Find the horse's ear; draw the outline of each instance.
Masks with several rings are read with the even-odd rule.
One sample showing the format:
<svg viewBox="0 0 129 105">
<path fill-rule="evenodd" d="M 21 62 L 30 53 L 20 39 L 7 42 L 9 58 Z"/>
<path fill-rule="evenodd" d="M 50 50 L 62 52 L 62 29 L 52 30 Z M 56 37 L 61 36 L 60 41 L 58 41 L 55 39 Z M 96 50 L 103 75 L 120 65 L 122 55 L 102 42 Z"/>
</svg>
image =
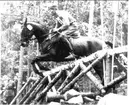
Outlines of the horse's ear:
<svg viewBox="0 0 129 105">
<path fill-rule="evenodd" d="M 24 24 L 25 27 L 27 24 L 27 19 L 26 17 Z"/>
</svg>

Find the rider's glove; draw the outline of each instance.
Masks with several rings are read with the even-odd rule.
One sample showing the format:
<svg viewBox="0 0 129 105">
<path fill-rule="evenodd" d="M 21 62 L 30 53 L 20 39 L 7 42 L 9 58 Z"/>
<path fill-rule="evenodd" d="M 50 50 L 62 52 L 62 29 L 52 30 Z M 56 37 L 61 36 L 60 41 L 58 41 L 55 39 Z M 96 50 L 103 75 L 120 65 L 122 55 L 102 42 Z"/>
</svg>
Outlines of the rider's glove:
<svg viewBox="0 0 129 105">
<path fill-rule="evenodd" d="M 59 29 L 58 32 L 62 32 L 62 29 Z"/>
<path fill-rule="evenodd" d="M 53 33 L 58 33 L 58 29 L 53 29 Z"/>
</svg>

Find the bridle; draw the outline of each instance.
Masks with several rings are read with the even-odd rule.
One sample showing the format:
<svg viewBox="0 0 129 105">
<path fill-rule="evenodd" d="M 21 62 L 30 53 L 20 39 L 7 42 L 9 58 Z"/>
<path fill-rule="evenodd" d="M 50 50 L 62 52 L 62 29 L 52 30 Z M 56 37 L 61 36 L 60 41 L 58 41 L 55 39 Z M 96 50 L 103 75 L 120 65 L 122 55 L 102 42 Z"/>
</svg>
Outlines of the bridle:
<svg viewBox="0 0 129 105">
<path fill-rule="evenodd" d="M 57 35 L 57 32 L 59 34 L 61 33 L 57 31 L 56 33 L 55 32 L 47 33 L 42 36 L 38 37 L 40 38 L 48 36 L 50 34 L 55 34 L 51 36 L 51 38 L 52 38 Z M 34 38 L 30 38 L 29 41 L 32 41 L 38 39 L 36 37 Z"/>
</svg>

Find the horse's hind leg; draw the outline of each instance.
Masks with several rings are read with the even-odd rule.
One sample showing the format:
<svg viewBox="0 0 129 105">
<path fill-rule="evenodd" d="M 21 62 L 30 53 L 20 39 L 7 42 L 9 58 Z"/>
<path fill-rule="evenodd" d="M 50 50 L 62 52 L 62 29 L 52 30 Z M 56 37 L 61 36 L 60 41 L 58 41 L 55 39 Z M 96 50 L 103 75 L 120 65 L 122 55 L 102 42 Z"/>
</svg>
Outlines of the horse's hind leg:
<svg viewBox="0 0 129 105">
<path fill-rule="evenodd" d="M 67 38 L 63 37 L 59 38 L 65 43 L 63 44 L 67 47 L 67 51 L 68 50 L 70 55 L 76 59 L 76 55 L 74 53 L 73 47 L 69 40 Z"/>
<path fill-rule="evenodd" d="M 101 79 L 103 86 L 104 84 L 103 71 L 103 67 L 102 62 L 97 62 L 99 63 L 95 66 L 94 67 L 94 68 L 96 72 L 100 78 L 100 81 Z"/>
</svg>

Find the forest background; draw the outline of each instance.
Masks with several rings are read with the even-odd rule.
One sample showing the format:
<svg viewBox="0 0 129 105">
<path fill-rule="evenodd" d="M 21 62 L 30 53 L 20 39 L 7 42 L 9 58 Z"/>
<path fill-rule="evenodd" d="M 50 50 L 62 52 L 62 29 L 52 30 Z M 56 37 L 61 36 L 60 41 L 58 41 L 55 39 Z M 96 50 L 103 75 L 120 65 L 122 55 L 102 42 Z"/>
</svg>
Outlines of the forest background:
<svg viewBox="0 0 129 105">
<path fill-rule="evenodd" d="M 67 10 L 67 11 L 71 13 L 74 18 L 76 18 L 76 19 L 79 24 L 79 30 L 81 34 L 82 35 L 86 36 L 90 36 L 99 38 L 103 40 L 113 42 L 113 34 L 114 28 L 116 29 L 115 44 L 115 46 L 120 46 L 127 45 L 127 28 L 128 5 L 127 1 L 122 0 L 118 2 L 118 9 L 114 8 L 116 7 L 116 3 L 112 1 L 105 1 L 101 2 L 99 1 L 95 1 L 94 4 L 93 21 L 91 30 L 92 30 L 90 35 L 88 35 L 89 20 L 90 12 L 90 3 L 94 1 L 72 0 L 56 0 L 58 1 L 52 0 L 47 0 L 31 1 L 27 1 L 24 0 L 20 1 L 0 1 L 1 7 L 0 5 L 1 13 L 1 75 L 7 75 L 11 73 L 11 75 L 16 75 L 17 72 L 18 74 L 19 69 L 20 49 L 20 34 L 23 22 L 27 15 L 28 20 L 38 22 L 42 24 L 46 24 L 46 28 L 47 27 L 51 29 L 54 25 L 54 21 L 50 14 L 48 10 L 47 10 L 50 5 L 54 4 L 58 4 L 59 9 Z M 25 48 L 23 59 L 23 71 L 27 71 L 28 69 L 28 64 L 30 63 L 29 58 L 33 58 L 38 52 L 37 53 L 37 48 L 36 41 L 31 43 L 30 48 Z M 116 27 L 114 27 L 114 17 L 116 10 L 117 14 Z M 102 7 L 103 14 L 103 28 L 102 25 L 101 4 L 102 2 L 103 8 Z M 104 38 L 102 39 L 102 29 Z M 33 52 L 30 54 L 28 54 L 28 51 Z"/>
</svg>

